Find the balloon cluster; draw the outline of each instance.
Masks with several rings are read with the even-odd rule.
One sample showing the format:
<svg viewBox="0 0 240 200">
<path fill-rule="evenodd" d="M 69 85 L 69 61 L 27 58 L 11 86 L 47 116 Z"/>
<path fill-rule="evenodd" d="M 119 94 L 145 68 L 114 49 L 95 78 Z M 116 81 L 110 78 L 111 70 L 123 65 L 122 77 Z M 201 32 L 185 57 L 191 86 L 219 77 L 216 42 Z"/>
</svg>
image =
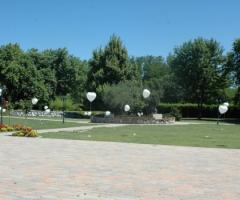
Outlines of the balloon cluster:
<svg viewBox="0 0 240 200">
<path fill-rule="evenodd" d="M 137 114 L 139 117 L 143 116 L 143 112 L 138 112 Z"/>
<path fill-rule="evenodd" d="M 225 114 L 228 110 L 229 104 L 230 103 L 226 102 L 224 103 L 220 105 L 219 105 L 218 109 L 220 114 Z"/>
<path fill-rule="evenodd" d="M 45 114 L 48 114 L 52 111 L 47 107 L 49 106 L 44 105 L 46 106 L 44 106 Z"/>
</svg>

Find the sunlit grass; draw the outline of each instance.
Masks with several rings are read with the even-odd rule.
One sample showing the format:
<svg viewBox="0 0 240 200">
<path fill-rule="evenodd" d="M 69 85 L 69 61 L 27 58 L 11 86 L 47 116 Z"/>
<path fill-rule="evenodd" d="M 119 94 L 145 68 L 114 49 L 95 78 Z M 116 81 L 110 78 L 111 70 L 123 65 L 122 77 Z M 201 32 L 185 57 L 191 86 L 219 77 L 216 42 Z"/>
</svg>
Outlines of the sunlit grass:
<svg viewBox="0 0 240 200">
<path fill-rule="evenodd" d="M 90 140 L 101 141 L 122 142 L 132 143 L 153 144 L 175 145 L 184 146 L 207 147 L 232 148 L 240 148 L 240 125 L 227 125 L 205 124 L 197 125 L 171 125 L 167 126 L 163 125 L 154 126 L 148 125 L 137 125 L 120 127 L 110 128 L 95 128 L 91 130 L 84 132 L 70 132 L 48 133 L 42 134 L 42 137 L 47 138 L 71 139 L 74 140 Z"/>
</svg>

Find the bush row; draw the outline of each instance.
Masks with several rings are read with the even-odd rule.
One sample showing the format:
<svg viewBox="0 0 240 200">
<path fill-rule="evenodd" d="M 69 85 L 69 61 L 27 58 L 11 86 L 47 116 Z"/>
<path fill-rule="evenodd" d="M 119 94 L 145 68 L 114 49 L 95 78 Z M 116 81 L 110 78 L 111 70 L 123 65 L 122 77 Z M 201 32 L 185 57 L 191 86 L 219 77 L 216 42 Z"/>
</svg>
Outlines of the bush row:
<svg viewBox="0 0 240 200">
<path fill-rule="evenodd" d="M 89 115 L 85 115 L 87 114 L 85 113 L 89 111 L 66 111 L 65 113 L 65 117 L 70 118 L 78 118 L 89 119 L 90 117 Z M 93 111 L 92 110 L 91 115 L 95 115 L 93 116 L 97 115 L 102 114 L 100 115 L 105 115 L 105 112 L 103 111 Z"/>
<path fill-rule="evenodd" d="M 197 104 L 159 104 L 157 107 L 158 113 L 171 113 L 173 109 L 178 109 L 183 117 L 186 118 L 195 118 L 199 116 L 199 110 Z M 209 118 L 217 118 L 218 116 L 218 105 L 203 105 L 202 113 L 202 117 Z M 234 106 L 230 105 L 229 108 L 228 112 L 224 115 L 224 117 L 229 118 L 240 118 L 240 107 L 238 106 Z"/>
</svg>

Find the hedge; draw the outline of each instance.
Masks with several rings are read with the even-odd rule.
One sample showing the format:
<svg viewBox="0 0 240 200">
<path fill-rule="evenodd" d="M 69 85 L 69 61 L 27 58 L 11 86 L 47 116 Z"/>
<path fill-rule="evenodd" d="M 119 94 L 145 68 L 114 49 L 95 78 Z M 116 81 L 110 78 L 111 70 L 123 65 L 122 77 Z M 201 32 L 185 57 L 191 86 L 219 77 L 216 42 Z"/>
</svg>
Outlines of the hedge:
<svg viewBox="0 0 240 200">
<path fill-rule="evenodd" d="M 84 111 L 65 111 L 65 117 L 70 118 L 83 118 L 88 119 L 91 117 L 84 114 L 86 112 Z M 105 114 L 105 112 L 101 111 L 92 111 L 92 115 L 104 114 L 103 113 Z"/>
<path fill-rule="evenodd" d="M 199 116 L 199 112 L 197 104 L 159 104 L 157 107 L 158 113 L 169 113 L 171 112 L 173 108 L 178 108 L 184 118 L 195 118 Z M 202 113 L 202 117 L 207 118 L 217 118 L 218 116 L 218 105 L 203 105 Z M 223 116 L 226 118 L 240 118 L 240 108 L 239 106 L 235 106 L 231 105 L 230 104 L 228 112 Z"/>
</svg>

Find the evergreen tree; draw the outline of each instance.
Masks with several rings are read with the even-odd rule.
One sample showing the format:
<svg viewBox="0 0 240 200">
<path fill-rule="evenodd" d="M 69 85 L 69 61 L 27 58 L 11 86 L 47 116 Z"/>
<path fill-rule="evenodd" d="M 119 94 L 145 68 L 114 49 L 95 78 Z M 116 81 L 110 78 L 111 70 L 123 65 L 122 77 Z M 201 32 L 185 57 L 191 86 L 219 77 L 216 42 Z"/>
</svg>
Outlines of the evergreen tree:
<svg viewBox="0 0 240 200">
<path fill-rule="evenodd" d="M 88 75 L 88 83 L 87 85 L 89 90 L 96 91 L 101 91 L 102 87 L 106 84 L 116 84 L 120 82 L 120 81 L 137 79 L 139 76 L 138 70 L 136 65 L 130 63 L 129 61 L 127 49 L 123 46 L 122 42 L 118 36 L 112 35 L 109 42 L 104 49 L 100 48 L 93 51 L 93 58 L 89 61 L 90 69 Z"/>
</svg>

